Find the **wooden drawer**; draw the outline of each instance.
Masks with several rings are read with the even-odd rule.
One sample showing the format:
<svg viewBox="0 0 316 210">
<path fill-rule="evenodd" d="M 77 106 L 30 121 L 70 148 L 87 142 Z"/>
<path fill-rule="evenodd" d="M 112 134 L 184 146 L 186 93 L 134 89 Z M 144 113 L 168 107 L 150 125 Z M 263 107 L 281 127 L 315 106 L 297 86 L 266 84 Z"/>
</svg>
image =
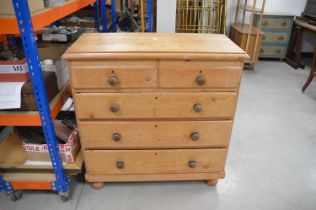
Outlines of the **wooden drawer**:
<svg viewBox="0 0 316 210">
<path fill-rule="evenodd" d="M 266 45 L 262 45 L 260 51 L 260 57 L 270 57 L 283 58 L 285 55 L 287 47 L 285 46 L 274 46 Z"/>
<path fill-rule="evenodd" d="M 262 28 L 265 30 L 273 29 L 280 30 L 290 30 L 292 26 L 292 19 L 284 17 L 284 18 L 265 17 L 264 17 L 263 20 L 262 24 Z"/>
<path fill-rule="evenodd" d="M 171 66 L 163 66 L 159 67 L 159 86 L 162 88 L 238 88 L 240 83 L 242 68 L 238 66 L 228 66 L 224 67 L 212 66 L 211 64 L 207 66 L 202 65 L 190 66 L 181 65 L 169 67 Z"/>
<path fill-rule="evenodd" d="M 156 87 L 156 67 L 145 67 L 139 66 L 127 67 L 121 66 L 117 67 L 105 66 L 71 66 L 71 80 L 73 88 L 102 88 L 106 89 L 127 88 L 151 88 Z"/>
<path fill-rule="evenodd" d="M 182 150 L 85 150 L 84 154 L 87 171 L 88 174 L 155 174 L 178 173 L 187 173 L 210 172 L 218 172 L 223 171 L 226 157 L 227 149 L 184 149 Z"/>
<path fill-rule="evenodd" d="M 234 114 L 237 97 L 237 92 L 195 92 L 171 93 L 165 92 L 167 93 L 85 93 L 75 94 L 76 110 L 77 117 L 80 119 L 92 120 L 97 119 L 132 119 L 155 118 L 177 118 L 181 119 L 186 118 L 232 118 Z"/>
<path fill-rule="evenodd" d="M 81 142 L 85 149 L 126 149 L 161 148 L 191 148 L 214 147 L 226 147 L 228 144 L 232 127 L 232 121 L 137 121 L 131 122 L 125 121 L 115 122 L 80 122 L 80 132 Z"/>
<path fill-rule="evenodd" d="M 288 43 L 289 38 L 289 34 L 287 33 L 273 33 L 267 32 L 263 35 L 262 39 L 263 43 L 273 43 L 284 44 Z"/>
</svg>

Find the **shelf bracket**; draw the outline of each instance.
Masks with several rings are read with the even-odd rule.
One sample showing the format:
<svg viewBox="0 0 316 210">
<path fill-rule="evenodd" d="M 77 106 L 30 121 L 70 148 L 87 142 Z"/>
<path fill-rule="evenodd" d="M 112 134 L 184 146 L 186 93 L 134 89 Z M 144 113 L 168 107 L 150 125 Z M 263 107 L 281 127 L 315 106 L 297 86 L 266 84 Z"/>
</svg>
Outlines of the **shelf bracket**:
<svg viewBox="0 0 316 210">
<path fill-rule="evenodd" d="M 69 192 L 69 177 L 65 173 L 62 163 L 61 155 L 60 155 L 57 141 L 51 115 L 50 108 L 44 83 L 37 47 L 32 21 L 27 0 L 12 0 L 15 11 L 17 21 L 24 50 L 25 57 L 28 65 L 28 69 L 30 73 L 30 77 L 37 105 L 46 142 L 48 146 L 50 156 L 56 179 L 55 183 L 55 188 L 57 192 Z"/>
</svg>

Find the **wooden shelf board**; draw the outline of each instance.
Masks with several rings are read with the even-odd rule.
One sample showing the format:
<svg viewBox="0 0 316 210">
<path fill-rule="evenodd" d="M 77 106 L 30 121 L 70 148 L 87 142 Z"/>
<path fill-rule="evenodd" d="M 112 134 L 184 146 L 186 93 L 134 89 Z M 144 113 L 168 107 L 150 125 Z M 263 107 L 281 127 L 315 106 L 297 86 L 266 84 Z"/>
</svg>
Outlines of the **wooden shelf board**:
<svg viewBox="0 0 316 210">
<path fill-rule="evenodd" d="M 239 8 L 249 12 L 255 11 L 253 12 L 257 13 L 255 12 L 260 12 L 262 11 L 258 8 L 255 8 L 253 11 L 253 6 L 243 4 L 239 4 L 238 7 Z"/>
<path fill-rule="evenodd" d="M 27 160 L 27 154 L 24 150 L 22 146 L 22 142 L 17 135 L 13 133 L 14 134 L 9 134 L 7 138 L 0 144 L 0 168 L 1 172 L 15 172 L 19 171 L 23 172 L 28 171 L 35 171 L 33 172 L 39 171 L 43 172 L 44 171 L 49 172 L 53 170 L 51 166 L 47 165 L 43 166 L 26 165 L 25 163 Z M 67 163 L 64 167 L 67 173 L 77 174 L 81 172 L 83 161 L 83 155 L 81 150 L 75 159 L 77 160 L 73 163 Z"/>
<path fill-rule="evenodd" d="M 39 113 L 36 111 L 0 111 L 0 126 L 41 126 L 41 122 L 40 120 Z M 62 107 L 64 103 L 71 94 L 70 84 L 68 83 L 67 83 L 64 88 L 62 88 L 59 92 L 53 99 L 50 104 L 52 117 L 54 120 Z"/>
<path fill-rule="evenodd" d="M 62 5 L 43 9 L 32 14 L 32 19 L 34 30 L 35 31 L 36 31 L 62 18 L 75 12 L 76 11 L 93 3 L 96 0 L 72 0 L 67 2 Z M 16 17 L 12 15 L 11 16 L 5 15 L 7 16 L 1 15 L 0 18 L 0 34 L 19 34 L 19 31 L 17 23 Z"/>
<path fill-rule="evenodd" d="M 243 34 L 248 34 L 249 30 L 249 24 L 242 24 L 237 23 L 230 25 L 237 31 Z M 256 35 L 258 31 L 258 29 L 256 27 L 252 26 L 250 30 L 251 30 L 251 34 L 254 35 Z M 258 33 L 263 35 L 263 33 L 260 29 Z"/>
</svg>

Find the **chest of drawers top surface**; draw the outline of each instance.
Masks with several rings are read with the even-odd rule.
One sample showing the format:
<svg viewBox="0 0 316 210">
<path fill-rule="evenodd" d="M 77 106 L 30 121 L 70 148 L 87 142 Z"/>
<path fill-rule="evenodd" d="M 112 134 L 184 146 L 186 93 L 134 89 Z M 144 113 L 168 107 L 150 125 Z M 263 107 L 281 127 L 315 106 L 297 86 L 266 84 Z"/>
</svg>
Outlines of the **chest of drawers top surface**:
<svg viewBox="0 0 316 210">
<path fill-rule="evenodd" d="M 220 58 L 244 60 L 247 56 L 245 52 L 224 35 L 206 34 L 193 34 L 159 33 L 116 33 L 110 34 L 92 33 L 88 33 L 81 36 L 66 52 L 63 57 L 65 60 L 74 60 L 123 59 L 162 59 L 167 58 L 190 59 L 189 54 L 194 54 L 196 59 L 211 58 L 220 59 Z"/>
</svg>

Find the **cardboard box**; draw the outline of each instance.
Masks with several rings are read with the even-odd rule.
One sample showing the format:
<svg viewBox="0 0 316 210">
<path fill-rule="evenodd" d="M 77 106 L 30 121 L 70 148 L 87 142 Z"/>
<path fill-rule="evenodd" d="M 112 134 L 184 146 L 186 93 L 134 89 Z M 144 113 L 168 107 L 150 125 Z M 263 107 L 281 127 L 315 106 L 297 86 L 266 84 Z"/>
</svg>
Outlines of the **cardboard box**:
<svg viewBox="0 0 316 210">
<path fill-rule="evenodd" d="M 0 82 L 22 82 L 26 81 L 30 79 L 30 77 L 28 69 L 25 58 L 24 60 L 18 61 L 0 61 Z"/>
<path fill-rule="evenodd" d="M 11 0 L 0 0 L 0 15 L 15 15 L 15 12 L 13 7 L 12 2 Z M 30 10 L 31 13 L 35 12 L 39 10 L 44 9 L 44 5 L 43 0 L 28 0 L 28 3 Z"/>
<path fill-rule="evenodd" d="M 38 48 L 39 54 L 41 61 L 48 59 L 50 59 L 54 61 L 53 65 L 47 66 L 50 68 L 46 68 L 44 63 L 42 61 L 42 70 L 45 71 L 52 71 L 56 73 L 58 88 L 58 89 L 62 89 L 64 86 L 69 80 L 69 74 L 67 62 L 65 60 L 61 60 L 61 57 L 67 49 L 69 45 L 51 44 L 47 43 L 45 47 L 40 47 Z M 47 70 L 50 69 L 52 70 Z"/>
<path fill-rule="evenodd" d="M 42 61 L 46 59 L 50 59 L 54 61 L 62 59 L 61 58 L 61 57 L 67 49 L 68 49 L 69 45 L 63 45 L 51 44 L 51 46 L 39 47 L 38 46 L 38 51 L 41 62 Z"/>
<path fill-rule="evenodd" d="M 80 148 L 79 140 L 79 136 L 78 129 L 75 129 L 70 136 L 66 144 L 60 144 L 58 145 L 62 158 L 63 162 L 66 162 L 71 163 L 75 162 L 76 155 L 77 155 Z M 47 144 L 28 144 L 23 142 L 23 147 L 26 152 L 27 152 L 28 160 L 35 161 L 50 161 L 50 156 L 49 156 Z"/>
</svg>

